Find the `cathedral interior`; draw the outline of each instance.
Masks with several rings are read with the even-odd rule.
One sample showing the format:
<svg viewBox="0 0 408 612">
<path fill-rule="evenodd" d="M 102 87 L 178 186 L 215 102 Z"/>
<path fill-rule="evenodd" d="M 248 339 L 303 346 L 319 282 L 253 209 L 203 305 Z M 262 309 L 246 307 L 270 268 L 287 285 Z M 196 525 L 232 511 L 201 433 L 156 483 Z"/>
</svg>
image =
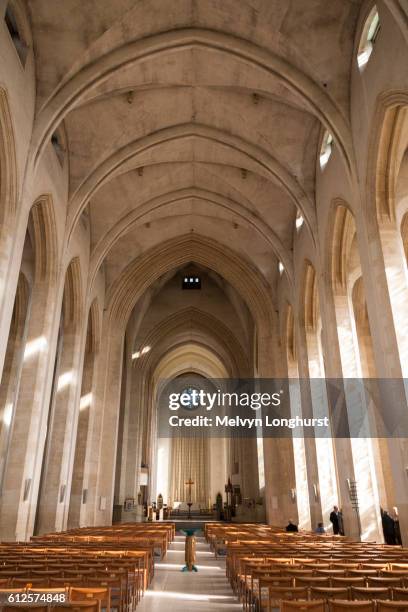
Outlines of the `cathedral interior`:
<svg viewBox="0 0 408 612">
<path fill-rule="evenodd" d="M 383 380 L 389 383 L 385 410 L 408 414 L 408 111 L 408 9 L 407 0 L 111 0 L 1 0 L 0 15 L 0 541 L 25 542 L 34 536 L 143 520 L 158 502 L 184 517 L 188 500 L 194 515 L 211 516 L 220 493 L 222 507 L 233 492 L 235 521 L 284 528 L 290 518 L 303 532 L 313 532 L 320 523 L 329 535 L 333 507 L 340 507 L 347 536 L 357 541 L 384 543 L 384 510 L 397 520 L 402 545 L 408 545 L 408 427 L 381 434 L 381 414 L 370 409 L 367 394 L 356 395 L 352 380 L 370 380 L 381 410 Z M 161 436 L 158 425 L 158 398 L 166 383 L 188 376 L 210 385 L 213 380 L 282 379 L 289 380 L 291 415 L 334 414 L 325 385 L 314 386 L 314 380 L 341 380 L 350 423 L 357 405 L 369 413 L 368 433 L 364 436 L 208 437 Z"/>
</svg>

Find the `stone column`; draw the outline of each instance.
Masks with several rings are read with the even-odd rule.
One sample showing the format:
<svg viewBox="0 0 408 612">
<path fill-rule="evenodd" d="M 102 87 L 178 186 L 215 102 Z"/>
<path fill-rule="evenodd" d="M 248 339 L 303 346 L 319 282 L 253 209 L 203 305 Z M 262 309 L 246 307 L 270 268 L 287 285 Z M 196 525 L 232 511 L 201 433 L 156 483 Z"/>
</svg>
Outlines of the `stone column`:
<svg viewBox="0 0 408 612">
<path fill-rule="evenodd" d="M 2 227 L 0 243 L 0 372 L 2 371 L 8 340 L 8 333 L 10 326 L 14 304 L 14 297 L 16 293 L 19 277 L 21 261 L 27 224 L 26 216 L 18 226 L 16 220 L 7 224 Z"/>
<path fill-rule="evenodd" d="M 296 485 L 295 493 L 298 513 L 299 528 L 307 530 L 312 530 L 309 502 L 309 493 L 308 478 L 305 449 L 305 440 L 303 436 L 295 435 L 293 438 L 293 445 Z M 300 386 L 299 380 L 298 367 L 296 362 L 288 358 L 288 375 L 291 418 L 302 417 L 302 412 Z M 285 346 L 286 350 L 287 355 L 287 346 Z"/>
<path fill-rule="evenodd" d="M 129 384 L 130 390 L 126 405 L 126 427 L 124 427 L 124 446 L 127 452 L 124 457 L 123 476 L 124 483 L 123 490 L 123 495 L 133 497 L 137 500 L 140 484 L 140 480 L 142 452 L 143 423 L 145 416 L 145 385 L 143 373 L 137 366 L 130 366 L 129 370 L 131 379 Z"/>
<path fill-rule="evenodd" d="M 367 308 L 371 332 L 375 363 L 378 377 L 386 379 L 394 379 L 393 387 L 387 398 L 390 408 L 394 406 L 397 411 L 403 406 L 408 410 L 407 399 L 407 390 L 404 384 L 403 375 L 407 362 L 402 362 L 402 355 L 406 355 L 406 326 L 401 324 L 399 315 L 402 304 L 399 298 L 392 307 L 389 291 L 389 285 L 393 293 L 398 288 L 398 284 L 401 280 L 400 289 L 405 296 L 406 282 L 401 279 L 399 263 L 396 267 L 395 274 L 397 286 L 392 283 L 393 267 L 395 263 L 395 250 L 392 257 L 393 248 L 388 255 L 388 270 L 386 267 L 376 218 L 362 218 L 361 214 L 355 218 L 359 243 L 362 273 L 367 300 Z M 398 508 L 402 538 L 405 545 L 408 540 L 408 480 L 406 472 L 408 461 L 408 452 L 406 438 L 390 438 L 383 441 L 387 448 L 390 472 L 387 476 L 394 488 L 392 504 Z M 385 230 L 384 240 L 388 235 Z"/>
<path fill-rule="evenodd" d="M 373 451 L 370 439 L 358 439 L 355 435 L 352 439 L 348 438 L 335 437 L 334 440 L 339 499 L 337 505 L 342 508 L 346 534 L 357 539 L 378 540 L 382 538 L 376 467 L 373 461 Z M 367 411 L 362 393 L 358 394 L 349 379 L 357 378 L 362 375 L 357 366 L 348 301 L 346 295 L 333 297 L 328 280 L 323 279 L 319 284 L 322 320 L 324 332 L 323 337 L 326 375 L 328 379 L 342 379 L 347 411 L 345 415 L 348 425 L 353 421 L 353 413 L 357 410 Z M 357 481 L 357 489 L 359 497 L 360 513 L 359 518 L 351 504 L 348 481 Z M 378 464 L 377 469 L 382 469 Z"/>
<path fill-rule="evenodd" d="M 289 518 L 297 521 L 297 509 L 291 497 L 291 490 L 296 487 L 296 482 L 292 438 L 263 438 L 265 477 L 265 499 L 267 519 L 268 523 L 279 526 L 285 526 Z M 260 378 L 281 378 L 285 376 L 278 334 L 262 333 L 261 329 L 258 338 L 258 373 Z"/>
<path fill-rule="evenodd" d="M 309 491 L 309 498 L 310 516 L 312 527 L 323 521 L 323 515 L 321 502 L 321 498 L 319 492 L 319 479 L 318 462 L 316 446 L 316 438 L 307 436 L 304 438 L 307 476 Z M 300 389 L 300 393 L 302 412 L 302 418 L 313 418 L 313 411 L 312 396 L 310 386 L 308 383 L 309 375 L 306 335 L 304 326 L 300 324 L 298 316 L 294 318 L 297 322 L 296 333 L 296 345 L 297 349 L 299 377 L 301 382 Z"/>
<path fill-rule="evenodd" d="M 93 526 L 95 523 L 95 507 L 96 483 L 98 467 L 99 447 L 99 440 L 101 424 L 100 414 L 97 413 L 97 374 L 101 357 L 99 350 L 94 360 L 92 375 L 92 390 L 88 410 L 88 422 L 86 436 L 85 454 L 83 460 L 83 469 L 82 496 L 86 490 L 86 500 L 82 498 L 79 513 L 79 526 Z"/>
<path fill-rule="evenodd" d="M 47 460 L 44 471 L 43 484 L 39 501 L 37 529 L 39 533 L 64 530 L 66 526 L 69 503 L 69 499 L 79 408 L 79 382 L 82 372 L 81 329 L 79 324 L 70 324 L 64 330 L 64 337 L 63 346 L 56 385 L 48 438 Z"/>
<path fill-rule="evenodd" d="M 2 485 L 3 473 L 5 466 L 7 454 L 14 407 L 17 395 L 22 363 L 23 352 L 26 339 L 26 335 L 28 322 L 30 291 L 28 283 L 23 275 L 20 275 L 13 312 L 12 323 L 10 329 L 7 347 L 6 358 L 4 364 L 0 388 L 0 488 Z"/>
<path fill-rule="evenodd" d="M 33 288 L 30 318 L 18 393 L 10 438 L 9 451 L 4 476 L 0 512 L 1 538 L 7 540 L 24 540 L 31 536 L 33 532 L 45 439 L 50 394 L 58 323 L 56 315 L 59 311 L 56 287 L 47 280 L 38 280 Z"/>
<path fill-rule="evenodd" d="M 87 336 L 87 347 L 82 375 L 81 394 L 79 405 L 79 412 L 75 451 L 74 464 L 72 474 L 68 523 L 68 528 L 86 526 L 85 517 L 84 518 L 87 500 L 87 491 L 86 476 L 87 466 L 89 459 L 90 441 L 89 439 L 92 428 L 94 412 L 94 390 L 93 388 L 94 376 L 97 360 L 97 350 L 94 346 L 98 344 L 98 339 Z M 89 327 L 91 324 L 91 318 L 89 315 L 87 335 L 90 332 Z"/>
<path fill-rule="evenodd" d="M 88 519 L 88 524 L 111 524 L 113 506 L 117 443 L 123 356 L 124 330 L 114 323 L 110 323 L 105 313 L 102 332 L 102 340 L 101 344 L 104 348 L 98 361 L 97 376 L 95 387 L 95 418 L 92 436 L 91 462 L 89 474 L 89 510 L 94 515 Z"/>
</svg>

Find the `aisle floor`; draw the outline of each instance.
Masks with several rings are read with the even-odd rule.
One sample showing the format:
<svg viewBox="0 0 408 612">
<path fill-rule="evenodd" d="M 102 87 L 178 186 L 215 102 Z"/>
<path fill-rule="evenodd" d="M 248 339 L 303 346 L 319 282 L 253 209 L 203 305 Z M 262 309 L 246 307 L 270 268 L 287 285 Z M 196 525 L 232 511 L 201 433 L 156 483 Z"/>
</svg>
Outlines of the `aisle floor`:
<svg viewBox="0 0 408 612">
<path fill-rule="evenodd" d="M 155 569 L 155 576 L 150 588 L 137 608 L 137 612 L 186 612 L 190 611 L 205 612 L 237 612 L 243 608 L 237 601 L 225 576 L 225 559 L 216 559 L 203 537 L 197 537 L 197 557 L 196 564 L 199 572 L 181 572 L 184 562 L 184 550 L 185 540 L 184 536 L 176 536 L 163 561 L 156 562 Z"/>
</svg>

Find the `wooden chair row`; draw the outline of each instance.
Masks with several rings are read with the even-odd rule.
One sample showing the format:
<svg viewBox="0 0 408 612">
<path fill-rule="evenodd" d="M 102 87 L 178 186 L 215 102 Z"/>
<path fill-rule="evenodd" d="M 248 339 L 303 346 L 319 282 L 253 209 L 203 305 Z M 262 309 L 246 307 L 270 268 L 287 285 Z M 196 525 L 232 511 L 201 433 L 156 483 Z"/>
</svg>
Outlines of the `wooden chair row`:
<svg viewBox="0 0 408 612">
<path fill-rule="evenodd" d="M 307 612 L 345 612 L 349 611 L 364 612 L 387 612 L 391 610 L 402 612 L 407 612 L 408 608 L 406 602 L 386 601 L 365 601 L 353 602 L 341 600 L 334 600 L 328 603 L 323 600 L 318 601 L 306 602 L 282 601 L 278 609 L 282 612 L 302 611 Z"/>
</svg>

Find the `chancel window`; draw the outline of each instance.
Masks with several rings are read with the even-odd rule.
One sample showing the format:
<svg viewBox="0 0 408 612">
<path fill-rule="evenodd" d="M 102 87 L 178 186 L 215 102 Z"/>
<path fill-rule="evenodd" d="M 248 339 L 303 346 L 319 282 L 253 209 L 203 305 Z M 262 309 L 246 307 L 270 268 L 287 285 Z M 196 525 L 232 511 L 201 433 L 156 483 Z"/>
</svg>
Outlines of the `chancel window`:
<svg viewBox="0 0 408 612">
<path fill-rule="evenodd" d="M 198 406 L 198 395 L 199 391 L 192 387 L 187 387 L 182 391 L 181 396 L 183 399 L 183 406 L 185 409 L 192 410 L 196 409 Z"/>
</svg>

